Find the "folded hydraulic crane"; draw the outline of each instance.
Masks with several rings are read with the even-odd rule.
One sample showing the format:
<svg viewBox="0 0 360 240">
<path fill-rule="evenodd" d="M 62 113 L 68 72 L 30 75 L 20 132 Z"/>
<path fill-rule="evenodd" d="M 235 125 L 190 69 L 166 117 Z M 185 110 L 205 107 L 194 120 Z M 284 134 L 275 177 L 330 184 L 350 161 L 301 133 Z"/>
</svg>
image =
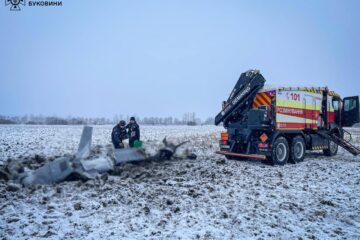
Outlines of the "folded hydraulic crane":
<svg viewBox="0 0 360 240">
<path fill-rule="evenodd" d="M 215 121 L 215 126 L 223 122 L 225 127 L 227 127 L 229 122 L 239 121 L 240 119 L 244 117 L 246 112 L 250 111 L 254 99 L 259 90 L 263 87 L 266 80 L 257 70 L 251 70 L 244 73 L 242 73 L 230 95 L 228 99 L 225 103 L 223 110 L 216 116 Z"/>
</svg>

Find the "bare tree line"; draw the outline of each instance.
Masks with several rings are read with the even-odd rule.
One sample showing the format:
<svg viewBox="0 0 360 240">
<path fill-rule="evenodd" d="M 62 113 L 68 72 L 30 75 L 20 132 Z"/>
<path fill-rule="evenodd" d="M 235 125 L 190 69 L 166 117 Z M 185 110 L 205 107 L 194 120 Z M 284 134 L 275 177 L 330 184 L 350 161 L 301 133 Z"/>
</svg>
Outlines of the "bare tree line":
<svg viewBox="0 0 360 240">
<path fill-rule="evenodd" d="M 40 115 L 9 116 L 4 116 L 0 115 L 0 124 L 16 124 L 39 125 L 83 125 L 87 124 L 92 125 L 113 125 L 117 123 L 121 120 L 124 120 L 129 123 L 130 115 L 125 116 L 120 114 L 115 115 L 112 119 L 102 117 L 98 118 L 76 117 L 69 116 L 65 118 L 61 117 L 53 116 L 46 116 L 40 114 Z M 197 118 L 195 113 L 191 112 L 184 114 L 182 119 L 174 117 L 140 117 L 136 115 L 135 116 L 139 124 L 150 125 L 212 125 L 214 122 L 214 118 L 210 117 L 203 121 L 199 118 Z"/>
</svg>

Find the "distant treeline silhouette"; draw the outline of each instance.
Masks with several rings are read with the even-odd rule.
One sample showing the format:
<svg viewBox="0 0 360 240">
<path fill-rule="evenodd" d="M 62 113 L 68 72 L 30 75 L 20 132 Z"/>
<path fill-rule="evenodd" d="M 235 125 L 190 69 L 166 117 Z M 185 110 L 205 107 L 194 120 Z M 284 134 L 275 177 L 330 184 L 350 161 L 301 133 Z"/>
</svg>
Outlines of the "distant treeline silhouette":
<svg viewBox="0 0 360 240">
<path fill-rule="evenodd" d="M 130 116 L 123 117 L 122 115 L 115 115 L 112 120 L 103 117 L 99 118 L 73 117 L 70 116 L 66 118 L 54 116 L 33 115 L 15 116 L 4 116 L 0 115 L 0 124 L 16 124 L 39 125 L 102 125 L 115 124 L 122 120 L 129 122 Z M 210 117 L 203 121 L 199 118 L 196 118 L 195 113 L 185 113 L 181 120 L 175 117 L 144 117 L 142 118 L 135 115 L 136 119 L 139 124 L 150 125 L 210 125 L 214 124 L 214 118 Z"/>
</svg>

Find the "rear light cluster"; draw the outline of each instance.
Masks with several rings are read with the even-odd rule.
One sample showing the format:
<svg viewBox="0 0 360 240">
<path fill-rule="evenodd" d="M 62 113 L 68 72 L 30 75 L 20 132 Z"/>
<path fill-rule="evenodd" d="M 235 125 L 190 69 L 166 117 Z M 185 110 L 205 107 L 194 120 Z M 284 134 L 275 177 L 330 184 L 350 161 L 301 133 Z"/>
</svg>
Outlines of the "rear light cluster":
<svg viewBox="0 0 360 240">
<path fill-rule="evenodd" d="M 266 133 L 262 133 L 264 134 L 261 134 L 260 138 L 261 142 L 258 143 L 258 147 L 261 148 L 268 148 L 269 146 L 269 144 L 268 143 L 264 143 L 268 140 L 268 137 Z"/>
<path fill-rule="evenodd" d="M 268 148 L 269 146 L 269 144 L 267 143 L 259 143 L 258 146 L 260 148 Z"/>
<path fill-rule="evenodd" d="M 226 132 L 222 132 L 221 135 L 221 141 L 228 141 L 228 133 Z"/>
<path fill-rule="evenodd" d="M 228 143 L 228 133 L 226 132 L 221 132 L 221 136 L 220 143 L 222 145 L 227 145 Z"/>
</svg>

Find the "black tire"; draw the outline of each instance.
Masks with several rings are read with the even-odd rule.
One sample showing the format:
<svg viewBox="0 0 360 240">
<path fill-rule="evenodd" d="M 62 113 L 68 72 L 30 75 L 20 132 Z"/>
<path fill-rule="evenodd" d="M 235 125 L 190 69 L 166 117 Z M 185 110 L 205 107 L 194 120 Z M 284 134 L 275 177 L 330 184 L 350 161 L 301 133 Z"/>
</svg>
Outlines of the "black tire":
<svg viewBox="0 0 360 240">
<path fill-rule="evenodd" d="M 335 143 L 331 141 L 328 141 L 328 148 L 323 150 L 324 155 L 327 156 L 335 156 L 337 154 L 338 150 L 338 145 Z"/>
<path fill-rule="evenodd" d="M 270 163 L 273 165 L 285 165 L 287 162 L 289 158 L 290 152 L 288 141 L 283 137 L 278 137 L 273 144 L 272 149 L 272 155 L 269 159 Z"/>
<path fill-rule="evenodd" d="M 302 136 L 298 135 L 292 139 L 290 152 L 289 161 L 292 163 L 298 163 L 304 160 L 306 148 L 305 141 Z"/>
</svg>

